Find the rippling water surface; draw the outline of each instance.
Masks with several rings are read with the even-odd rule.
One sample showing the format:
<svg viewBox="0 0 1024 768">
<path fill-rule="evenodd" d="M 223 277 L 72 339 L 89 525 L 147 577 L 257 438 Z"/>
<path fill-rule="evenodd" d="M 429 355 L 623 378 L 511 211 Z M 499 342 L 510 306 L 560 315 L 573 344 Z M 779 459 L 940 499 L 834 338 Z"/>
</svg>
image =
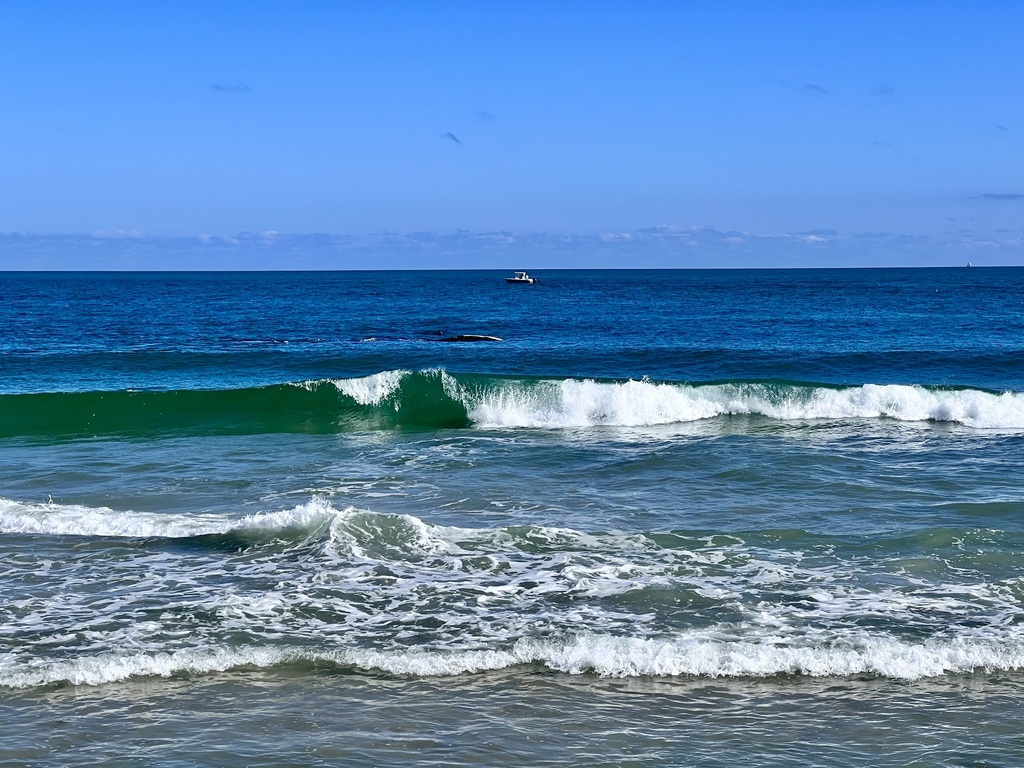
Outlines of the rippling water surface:
<svg viewBox="0 0 1024 768">
<path fill-rule="evenodd" d="M 535 286 L 507 286 L 496 273 L 4 274 L 0 322 L 0 737 L 0 764 L 731 765 L 1012 765 L 1024 760 L 1018 713 L 1024 669 L 1024 269 L 551 273 Z M 499 342 L 444 341 L 468 334 L 495 336 Z"/>
</svg>

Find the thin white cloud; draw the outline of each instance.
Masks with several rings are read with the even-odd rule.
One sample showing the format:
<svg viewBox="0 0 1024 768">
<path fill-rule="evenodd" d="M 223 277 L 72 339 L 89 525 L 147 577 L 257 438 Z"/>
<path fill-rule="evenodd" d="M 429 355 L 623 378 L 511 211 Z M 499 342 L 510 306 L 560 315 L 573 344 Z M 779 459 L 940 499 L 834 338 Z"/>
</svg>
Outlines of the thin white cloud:
<svg viewBox="0 0 1024 768">
<path fill-rule="evenodd" d="M 911 266 L 979 264 L 1024 264 L 1023 233 L 962 230 L 932 237 L 882 232 L 842 234 L 828 229 L 773 233 L 729 231 L 697 226 L 661 225 L 632 231 L 591 234 L 500 231 L 476 232 L 471 231 L 352 234 L 264 232 L 223 235 L 204 233 L 186 237 L 162 237 L 122 231 L 82 234 L 0 233 L 0 270 L 70 270 L 351 269 L 507 269 L 510 263 L 532 263 L 538 268 L 687 268 Z"/>
</svg>

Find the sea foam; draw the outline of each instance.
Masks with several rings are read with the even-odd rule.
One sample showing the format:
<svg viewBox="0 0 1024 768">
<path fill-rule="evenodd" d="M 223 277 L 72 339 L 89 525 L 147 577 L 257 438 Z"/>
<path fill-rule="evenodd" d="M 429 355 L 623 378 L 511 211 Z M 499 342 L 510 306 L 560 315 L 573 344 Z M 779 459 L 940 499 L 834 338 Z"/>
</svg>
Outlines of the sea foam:
<svg viewBox="0 0 1024 768">
<path fill-rule="evenodd" d="M 255 513 L 239 517 L 199 513 L 152 513 L 70 504 L 21 502 L 0 497 L 0 533 L 141 538 L 182 538 L 244 530 L 269 530 L 311 526 L 325 519 L 348 513 L 353 510 L 338 511 L 322 498 L 315 498 L 306 503 L 287 510 Z"/>
<path fill-rule="evenodd" d="M 790 675 L 817 677 L 845 677 L 861 675 L 908 680 L 981 672 L 1008 672 L 1024 670 L 1024 647 L 1019 638 L 963 637 L 912 642 L 887 636 L 865 636 L 812 646 L 790 646 L 764 641 L 723 640 L 693 635 L 659 639 L 587 634 L 564 639 L 522 639 L 505 649 L 429 650 L 321 649 L 255 646 L 182 649 L 171 652 L 106 653 L 83 658 L 22 664 L 12 655 L 0 662 L 0 687 L 25 688 L 56 684 L 97 686 L 137 678 L 220 673 L 246 668 L 269 669 L 289 664 L 316 662 L 410 677 L 449 677 L 537 664 L 554 672 L 574 675 L 589 674 L 612 678 L 655 677 L 757 678 Z"/>
<path fill-rule="evenodd" d="M 365 377 L 331 380 L 339 391 L 355 400 L 359 405 L 378 405 L 399 390 L 403 381 L 410 375 L 410 371 L 400 370 L 389 370 Z"/>
</svg>

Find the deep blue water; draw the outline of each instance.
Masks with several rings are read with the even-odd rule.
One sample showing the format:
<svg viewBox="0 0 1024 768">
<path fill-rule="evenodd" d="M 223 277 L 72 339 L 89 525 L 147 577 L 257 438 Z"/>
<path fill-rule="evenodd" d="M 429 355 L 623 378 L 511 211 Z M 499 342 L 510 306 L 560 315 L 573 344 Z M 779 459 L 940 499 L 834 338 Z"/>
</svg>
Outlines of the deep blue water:
<svg viewBox="0 0 1024 768">
<path fill-rule="evenodd" d="M 1024 270 L 1013 268 L 967 269 L 676 271 L 547 271 L 537 286 L 508 286 L 492 272 L 202 273 L 6 273 L 2 278 L 6 298 L 0 309 L 0 339 L 6 391 L 248 386 L 307 378 L 367 375 L 398 367 L 416 370 L 437 366 L 464 372 L 691 381 L 774 378 L 846 384 L 910 383 L 1024 390 L 1024 362 L 1020 341 L 1024 328 Z M 464 346 L 430 343 L 439 331 L 446 335 L 476 333 L 502 337 L 505 344 Z"/>
</svg>

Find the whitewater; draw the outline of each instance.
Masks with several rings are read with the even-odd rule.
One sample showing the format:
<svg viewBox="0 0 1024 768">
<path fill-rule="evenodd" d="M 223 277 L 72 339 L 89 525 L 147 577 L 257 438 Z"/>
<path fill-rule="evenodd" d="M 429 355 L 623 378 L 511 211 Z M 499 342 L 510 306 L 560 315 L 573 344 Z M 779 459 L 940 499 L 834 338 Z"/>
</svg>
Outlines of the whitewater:
<svg viewBox="0 0 1024 768">
<path fill-rule="evenodd" d="M 498 273 L 3 274 L 0 336 L 0 763 L 38 765 L 136 764 L 569 765 L 826 765 L 1017 764 L 1024 752 L 1017 725 L 1024 684 L 1024 303 L 1024 270 L 650 271 L 547 273 L 536 286 L 508 286 Z M 457 336 L 489 336 L 500 342 L 437 343 Z"/>
<path fill-rule="evenodd" d="M 855 387 L 827 387 L 787 382 L 747 382 L 697 385 L 646 381 L 600 382 L 592 380 L 530 381 L 477 380 L 467 385 L 442 370 L 417 374 L 407 371 L 388 371 L 356 379 L 330 381 L 337 389 L 362 406 L 402 408 L 402 388 L 416 379 L 438 379 L 446 396 L 466 410 L 469 421 L 479 427 L 583 428 L 597 426 L 648 426 L 696 421 L 729 415 L 758 415 L 782 421 L 822 419 L 890 418 L 905 421 L 950 422 L 981 429 L 1024 430 L 1024 393 L 926 388 L 918 385 L 871 384 Z M 307 381 L 302 385 L 310 390 L 320 383 Z"/>
</svg>

